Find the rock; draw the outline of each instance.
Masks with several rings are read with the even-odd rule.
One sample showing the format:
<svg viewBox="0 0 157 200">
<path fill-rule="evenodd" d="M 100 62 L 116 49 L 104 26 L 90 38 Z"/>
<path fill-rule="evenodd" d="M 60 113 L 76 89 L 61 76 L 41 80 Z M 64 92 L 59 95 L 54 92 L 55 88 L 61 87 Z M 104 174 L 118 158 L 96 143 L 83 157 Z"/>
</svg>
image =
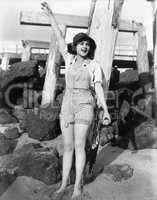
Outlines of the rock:
<svg viewBox="0 0 157 200">
<path fill-rule="evenodd" d="M 17 123 L 17 120 L 12 116 L 4 109 L 0 109 L 0 124 L 6 124 L 13 123 Z"/>
<path fill-rule="evenodd" d="M 46 148 L 52 149 L 56 149 L 59 154 L 60 157 L 63 156 L 63 147 L 64 149 L 63 144 L 63 139 L 62 135 L 60 135 L 54 139 L 49 141 L 45 141 L 41 142 L 41 145 Z"/>
<path fill-rule="evenodd" d="M 30 83 L 34 83 L 37 79 L 38 74 L 37 67 L 37 61 L 35 60 L 30 60 L 32 61 L 19 62 L 14 64 L 9 67 L 9 69 L 0 74 L 0 89 L 2 92 L 2 96 L 6 98 L 3 98 L 2 101 L 2 106 L 4 107 L 8 107 L 13 108 L 15 105 L 20 104 L 24 104 L 23 99 L 23 89 L 27 87 L 29 84 Z"/>
<path fill-rule="evenodd" d="M 38 62 L 33 60 L 31 61 L 19 62 L 12 65 L 8 70 L 3 72 L 4 73 L 0 73 L 0 88 L 4 88 L 15 79 L 18 77 L 29 77 L 34 75 L 34 69 L 37 63 Z"/>
<path fill-rule="evenodd" d="M 4 134 L 6 138 L 11 139 L 17 139 L 20 135 L 19 131 L 17 127 L 15 127 L 11 128 L 5 129 Z"/>
<path fill-rule="evenodd" d="M 126 83 L 135 82 L 139 80 L 138 73 L 138 71 L 136 70 L 131 70 L 133 69 L 129 70 L 131 69 L 127 70 L 126 71 L 121 73 L 120 76 L 119 82 L 122 83 Z"/>
<path fill-rule="evenodd" d="M 14 150 L 16 146 L 17 142 L 16 140 L 12 140 L 8 139 L 2 134 L 0 134 L 0 156 L 10 153 L 12 153 Z"/>
<path fill-rule="evenodd" d="M 0 171 L 0 196 L 4 193 L 9 186 L 16 180 L 17 175 L 15 171 L 13 170 L 2 169 L 4 170 Z"/>
<path fill-rule="evenodd" d="M 102 172 L 103 172 L 105 166 L 107 166 L 113 162 L 113 160 L 117 158 L 124 150 L 118 147 L 114 147 L 110 146 L 110 144 L 109 144 L 105 146 L 101 149 L 101 150 L 97 152 L 96 162 L 95 163 L 93 171 L 94 176 L 99 176 L 97 175 L 101 173 Z"/>
<path fill-rule="evenodd" d="M 42 195 L 41 197 L 41 193 L 39 191 L 43 190 L 48 187 L 42 182 L 31 177 L 21 176 L 22 177 L 18 177 L 10 187 L 1 195 L 0 199 L 3 200 L 38 200 L 50 200 L 47 195 Z"/>
<path fill-rule="evenodd" d="M 3 200 L 12 200 L 10 199 L 19 200 L 50 200 L 54 199 L 54 197 L 53 193 L 58 189 L 59 185 L 57 184 L 56 184 L 49 186 L 38 180 L 31 177 L 21 176 L 14 181 L 14 183 L 1 195 L 0 199 Z M 62 200 L 67 200 L 71 199 L 71 197 L 73 190 L 73 186 L 68 186 L 66 189 L 63 197 Z M 83 195 L 83 200 L 95 200 L 91 198 L 88 192 L 84 192 Z"/>
<path fill-rule="evenodd" d="M 128 164 L 124 164 L 118 165 L 117 164 L 113 165 L 105 166 L 104 170 L 103 172 L 108 175 L 112 177 L 111 178 L 115 181 L 119 181 L 119 182 L 123 180 L 126 180 L 132 177 L 133 175 L 133 168 L 131 168 Z"/>
<path fill-rule="evenodd" d="M 41 193 L 41 196 L 45 196 L 43 197 L 47 196 L 51 199 L 55 199 L 55 200 L 57 199 L 56 196 L 54 193 L 59 187 L 58 185 L 53 185 L 49 187 L 44 191 L 39 192 Z M 65 191 L 62 197 L 58 198 L 58 199 L 67 200 L 71 199 L 71 198 L 73 191 L 73 185 L 69 185 L 71 186 L 66 187 Z M 83 192 L 82 197 L 82 198 L 79 199 L 86 200 L 94 200 L 90 195 L 88 192 Z"/>
<path fill-rule="evenodd" d="M 124 100 L 121 105 L 119 114 L 122 120 L 123 118 L 123 121 L 128 114 L 130 110 L 130 105 L 128 101 Z"/>
<path fill-rule="evenodd" d="M 56 152 L 45 148 L 43 148 L 39 145 L 27 144 L 12 154 L 7 156 L 6 157 L 3 161 L 3 163 L 1 163 L 0 170 L 3 169 L 15 169 L 16 167 L 16 172 L 18 176 L 25 176 L 32 177 L 43 182 L 47 184 L 53 184 L 57 182 L 60 178 L 60 168 L 58 156 Z"/>
<path fill-rule="evenodd" d="M 21 149 L 24 145 L 31 144 L 35 146 L 38 145 L 40 145 L 40 142 L 37 140 L 29 137 L 28 134 L 29 133 L 24 133 L 21 135 L 22 136 L 18 138 L 18 141 L 16 147 L 14 151 L 15 152 Z"/>
<path fill-rule="evenodd" d="M 135 139 L 137 147 L 137 149 L 150 148 L 157 148 L 157 128 L 154 123 L 153 121 L 148 121 L 141 123 L 137 128 L 136 127 L 134 132 L 135 136 Z"/>
<path fill-rule="evenodd" d="M 104 173 L 100 173 L 91 183 L 84 186 L 84 192 L 89 194 L 93 200 L 114 200 L 112 199 L 121 200 L 127 200 L 125 199 L 132 200 L 157 200 L 157 173 L 156 169 L 157 163 L 157 149 L 148 149 L 140 150 L 133 154 L 130 150 L 124 150 L 119 153 L 115 152 L 115 148 L 111 147 L 106 153 L 105 148 L 104 147 L 101 157 L 101 162 L 105 163 L 104 167 L 109 166 L 113 166 L 118 165 L 123 166 L 124 163 L 134 169 L 133 176 L 126 180 L 121 182 L 115 182 Z M 120 168 L 125 171 L 126 168 Z M 99 161 L 99 154 L 98 159 Z"/>
<path fill-rule="evenodd" d="M 5 134 L 5 131 L 9 129 L 9 130 L 12 129 L 16 128 L 18 130 L 19 134 L 21 134 L 21 130 L 19 126 L 19 123 L 13 123 L 9 124 L 1 124 L 0 127 L 0 133 Z"/>
<path fill-rule="evenodd" d="M 14 107 L 13 110 L 13 114 L 18 120 L 22 120 L 23 119 L 25 114 L 25 110 L 22 105 L 18 105 Z"/>
<path fill-rule="evenodd" d="M 53 139 L 57 136 L 61 134 L 61 132 L 59 122 L 59 111 L 57 107 L 57 111 L 55 108 L 44 108 L 42 109 L 38 109 L 37 111 L 33 110 L 31 110 L 25 114 L 24 121 L 23 119 L 22 126 L 24 130 L 26 130 L 27 133 L 28 131 L 29 137 L 40 140 L 40 141 L 44 140 L 48 140 Z"/>
<path fill-rule="evenodd" d="M 110 147 L 107 152 L 103 150 L 104 155 L 101 156 L 101 162 L 107 163 L 103 166 L 112 166 L 113 168 L 110 168 L 110 172 L 120 166 L 120 170 L 126 173 L 130 167 L 134 168 L 134 172 L 133 177 L 121 182 L 113 182 L 113 180 L 108 178 L 104 172 L 100 174 L 89 184 L 85 184 L 83 190 L 83 200 L 105 200 L 103 199 L 112 200 L 114 199 L 119 200 L 133 199 L 136 200 L 156 200 L 157 194 L 157 175 L 156 171 L 157 161 L 157 149 L 146 149 L 137 151 L 134 155 L 130 150 L 124 150 L 117 153 L 113 147 Z M 49 200 L 54 199 L 53 193 L 59 186 L 59 184 L 52 185 L 48 185 L 32 177 L 21 176 L 16 179 L 10 187 L 1 195 L 0 200 L 9 200 L 13 199 L 18 200 Z M 68 186 L 63 197 L 62 200 L 67 200 L 71 199 L 71 195 L 73 191 L 73 186 Z M 51 199 L 48 195 L 52 194 Z M 3 165 L 7 163 L 3 161 Z M 29 151 L 26 148 L 25 151 Z M 9 161 L 11 158 L 9 156 Z"/>
<path fill-rule="evenodd" d="M 118 146 L 125 149 L 129 148 L 131 150 L 135 150 L 139 148 L 151 148 L 156 146 L 156 134 L 154 130 L 156 129 L 153 121 L 150 121 L 145 115 L 141 114 L 138 112 L 136 112 L 136 107 L 131 106 L 134 108 L 130 110 L 125 117 L 126 112 L 124 111 L 121 116 L 118 123 L 119 132 L 118 135 L 112 143 L 114 146 Z M 124 114 L 124 118 L 123 116 Z"/>
</svg>

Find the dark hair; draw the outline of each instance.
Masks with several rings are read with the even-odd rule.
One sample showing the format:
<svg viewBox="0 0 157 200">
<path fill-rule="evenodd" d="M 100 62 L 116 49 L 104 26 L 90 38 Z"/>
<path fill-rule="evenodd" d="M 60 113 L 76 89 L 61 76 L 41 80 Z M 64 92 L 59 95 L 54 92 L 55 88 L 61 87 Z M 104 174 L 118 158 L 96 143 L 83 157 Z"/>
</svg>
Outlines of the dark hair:
<svg viewBox="0 0 157 200">
<path fill-rule="evenodd" d="M 77 44 L 81 42 L 82 41 L 88 41 L 90 45 L 89 53 L 88 53 L 87 57 L 91 59 L 95 58 L 94 57 L 95 50 L 96 48 L 96 44 L 94 40 L 86 34 L 81 32 L 81 33 L 76 34 L 73 38 L 73 42 L 68 44 L 68 52 L 74 55 L 76 55 L 76 48 Z"/>
</svg>

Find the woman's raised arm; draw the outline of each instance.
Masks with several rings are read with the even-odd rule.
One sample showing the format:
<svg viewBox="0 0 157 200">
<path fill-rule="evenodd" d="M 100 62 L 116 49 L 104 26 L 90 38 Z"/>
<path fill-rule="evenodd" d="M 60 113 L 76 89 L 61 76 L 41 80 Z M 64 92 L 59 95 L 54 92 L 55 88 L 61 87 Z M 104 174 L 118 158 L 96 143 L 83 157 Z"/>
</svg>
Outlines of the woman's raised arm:
<svg viewBox="0 0 157 200">
<path fill-rule="evenodd" d="M 59 48 L 60 51 L 64 58 L 64 51 L 66 47 L 66 43 L 64 38 L 55 18 L 51 8 L 50 7 L 47 2 L 43 2 L 42 4 L 41 2 L 42 8 L 42 9 L 46 14 L 49 18 L 52 28 L 56 36 Z"/>
</svg>

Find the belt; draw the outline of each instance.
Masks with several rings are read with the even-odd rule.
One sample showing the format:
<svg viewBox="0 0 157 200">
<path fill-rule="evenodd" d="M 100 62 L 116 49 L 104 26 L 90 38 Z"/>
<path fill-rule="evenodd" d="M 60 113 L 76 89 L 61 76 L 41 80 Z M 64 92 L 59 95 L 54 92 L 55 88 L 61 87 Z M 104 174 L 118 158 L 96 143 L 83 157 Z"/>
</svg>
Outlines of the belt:
<svg viewBox="0 0 157 200">
<path fill-rule="evenodd" d="M 66 91 L 67 92 L 75 93 L 84 92 L 90 92 L 90 89 L 80 88 L 67 88 Z"/>
</svg>

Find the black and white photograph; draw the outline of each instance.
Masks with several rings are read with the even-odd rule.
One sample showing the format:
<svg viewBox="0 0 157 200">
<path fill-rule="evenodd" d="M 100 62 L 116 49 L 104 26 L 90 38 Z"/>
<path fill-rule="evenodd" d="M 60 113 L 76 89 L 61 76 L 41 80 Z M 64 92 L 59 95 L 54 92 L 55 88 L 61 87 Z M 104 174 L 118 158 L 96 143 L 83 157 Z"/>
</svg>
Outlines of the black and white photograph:
<svg viewBox="0 0 157 200">
<path fill-rule="evenodd" d="M 41 0 L 0 0 L 0 144 L 0 200 L 157 200 L 157 0 Z"/>
</svg>

